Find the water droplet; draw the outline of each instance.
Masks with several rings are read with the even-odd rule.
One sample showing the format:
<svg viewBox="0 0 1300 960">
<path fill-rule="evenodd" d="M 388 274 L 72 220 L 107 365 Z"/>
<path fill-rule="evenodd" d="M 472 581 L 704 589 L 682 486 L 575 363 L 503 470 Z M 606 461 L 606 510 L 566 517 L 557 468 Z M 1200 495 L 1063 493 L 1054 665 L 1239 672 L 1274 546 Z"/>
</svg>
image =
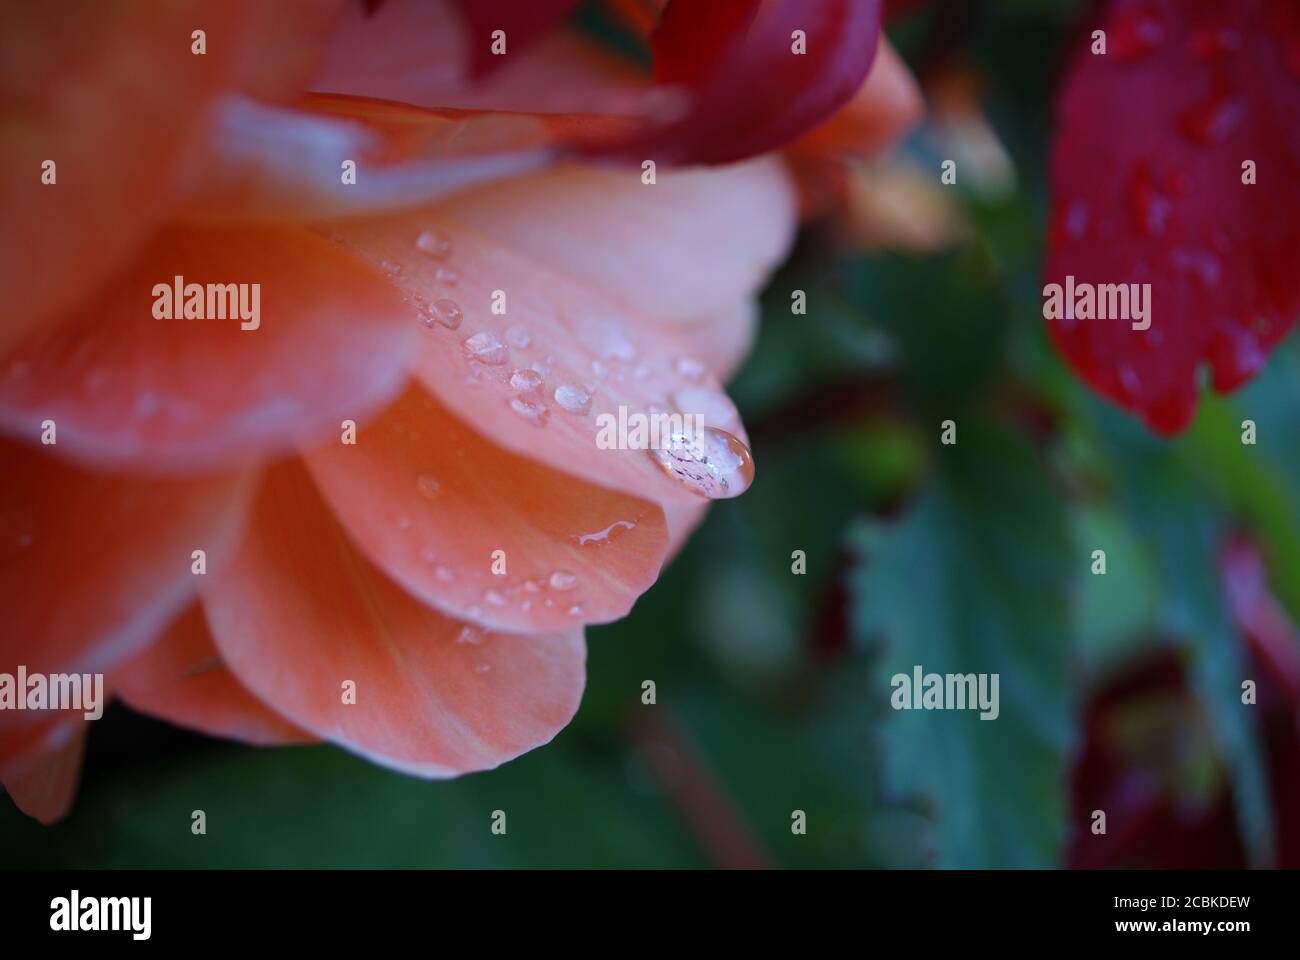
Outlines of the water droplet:
<svg viewBox="0 0 1300 960">
<path fill-rule="evenodd" d="M 530 599 L 524 599 L 520 605 L 520 609 L 524 612 L 530 611 L 533 605 L 533 601 Z"/>
<path fill-rule="evenodd" d="M 420 553 L 420 557 L 423 562 L 430 565 L 436 564 L 437 556 L 435 552 L 432 548 L 426 547 L 421 549 Z"/>
<path fill-rule="evenodd" d="M 1207 251 L 1176 249 L 1170 253 L 1170 261 L 1175 268 L 1184 273 L 1191 275 L 1202 287 L 1209 289 L 1217 286 L 1223 270 L 1222 262 L 1217 256 Z"/>
<path fill-rule="evenodd" d="M 603 358 L 626 362 L 632 360 L 636 354 L 635 346 L 629 338 L 619 330 L 613 330 L 608 333 L 602 352 Z"/>
<path fill-rule="evenodd" d="M 506 605 L 506 597 L 500 591 L 489 589 L 484 592 L 483 597 L 484 601 L 491 606 L 502 607 Z"/>
<path fill-rule="evenodd" d="M 596 544 L 603 544 L 609 542 L 619 536 L 615 531 L 630 530 L 635 529 L 636 525 L 635 521 L 621 520 L 616 520 L 604 529 L 593 533 L 576 535 L 575 539 L 579 545 Z"/>
<path fill-rule="evenodd" d="M 526 328 L 521 325 L 516 324 L 509 327 L 505 332 L 505 336 L 508 343 L 513 346 L 519 349 L 526 349 L 531 345 L 532 341 L 531 335 Z"/>
<path fill-rule="evenodd" d="M 572 589 L 577 583 L 578 579 L 577 575 L 568 570 L 558 569 L 551 574 L 549 578 L 549 584 L 552 589 L 559 591 L 566 591 Z"/>
<path fill-rule="evenodd" d="M 482 643 L 484 638 L 483 631 L 477 626 L 466 624 L 460 630 L 456 638 L 456 643 L 464 645 L 478 645 Z"/>
<path fill-rule="evenodd" d="M 535 391 L 543 385 L 543 377 L 537 371 L 530 369 L 518 369 L 512 374 L 510 382 L 512 389 L 523 393 Z"/>
<path fill-rule="evenodd" d="M 591 364 L 591 368 L 593 372 L 598 379 L 602 380 L 608 376 L 608 369 L 607 365 L 598 360 L 593 360 Z"/>
<path fill-rule="evenodd" d="M 545 581 L 538 579 L 529 579 L 524 582 L 523 587 L 527 592 L 536 593 L 540 592 L 545 585 Z"/>
<path fill-rule="evenodd" d="M 508 358 L 508 349 L 498 338 L 495 334 L 489 331 L 482 331 L 466 339 L 463 343 L 463 347 L 467 355 L 472 359 L 488 365 L 496 366 L 504 364 Z"/>
<path fill-rule="evenodd" d="M 754 474 L 752 456 L 747 446 L 737 437 L 725 431 L 707 426 L 696 442 L 684 434 L 675 435 L 666 448 L 652 448 L 647 452 L 664 472 L 696 492 L 712 500 L 738 496 L 751 486 Z"/>
<path fill-rule="evenodd" d="M 1225 94 L 1214 97 L 1202 104 L 1192 108 L 1181 115 L 1178 122 L 1180 130 L 1187 138 L 1200 145 L 1213 146 L 1220 144 L 1230 136 L 1238 126 L 1245 113 L 1245 105 L 1239 97 Z"/>
<path fill-rule="evenodd" d="M 567 412 L 576 415 L 584 415 L 590 412 L 591 406 L 591 396 L 583 387 L 569 383 L 565 383 L 556 388 L 553 395 L 556 403 Z"/>
<path fill-rule="evenodd" d="M 485 674 L 491 671 L 491 665 L 485 662 L 477 663 L 474 668 L 475 673 L 480 674 Z"/>
<path fill-rule="evenodd" d="M 677 357 L 674 363 L 674 369 L 678 375 L 690 381 L 698 383 L 704 379 L 708 371 L 706 365 L 698 358 L 687 356 Z"/>
<path fill-rule="evenodd" d="M 1081 240 L 1086 233 L 1090 218 L 1090 214 L 1087 202 L 1080 200 L 1076 200 L 1067 206 L 1063 223 L 1063 228 L 1066 236 L 1072 240 Z"/>
<path fill-rule="evenodd" d="M 549 418 L 549 411 L 542 401 L 527 397 L 517 397 L 510 400 L 510 407 L 518 414 L 537 426 L 544 426 Z"/>
<path fill-rule="evenodd" d="M 437 497 L 441 491 L 441 486 L 435 477 L 427 473 L 422 473 L 417 477 L 416 484 L 419 495 L 426 499 L 433 499 Z"/>
<path fill-rule="evenodd" d="M 428 256 L 438 260 L 443 260 L 449 257 L 452 251 L 452 244 L 450 239 L 440 231 L 429 229 L 421 232 L 417 237 L 415 243 L 417 249 Z"/>
<path fill-rule="evenodd" d="M 434 302 L 432 306 L 432 316 L 439 323 L 450 330 L 459 328 L 463 319 L 463 312 L 455 301 L 443 298 Z"/>
<path fill-rule="evenodd" d="M 638 380 L 644 381 L 650 377 L 652 373 L 652 370 L 649 364 L 643 363 L 637 366 L 634 372 L 634 376 Z"/>
<path fill-rule="evenodd" d="M 457 286 L 460 278 L 456 272 L 448 268 L 440 266 L 436 268 L 434 275 L 435 282 L 439 283 L 445 286 Z"/>
<path fill-rule="evenodd" d="M 438 580 L 445 583 L 449 583 L 455 580 L 455 574 L 453 570 L 445 564 L 440 564 L 435 567 L 434 574 Z"/>
<path fill-rule="evenodd" d="M 582 615 L 584 608 L 580 602 L 569 607 L 567 612 L 570 617 L 577 617 Z"/>
<path fill-rule="evenodd" d="M 1156 237 L 1162 235 L 1167 228 L 1172 211 L 1172 203 L 1168 197 L 1156 189 L 1145 166 L 1141 166 L 1134 175 L 1130 187 L 1130 202 L 1140 230 L 1147 236 Z"/>
<path fill-rule="evenodd" d="M 1154 11 L 1144 6 L 1130 6 L 1115 18 L 1111 30 L 1110 52 L 1122 62 L 1132 62 L 1143 58 L 1160 45 L 1165 40 L 1165 26 Z"/>
</svg>

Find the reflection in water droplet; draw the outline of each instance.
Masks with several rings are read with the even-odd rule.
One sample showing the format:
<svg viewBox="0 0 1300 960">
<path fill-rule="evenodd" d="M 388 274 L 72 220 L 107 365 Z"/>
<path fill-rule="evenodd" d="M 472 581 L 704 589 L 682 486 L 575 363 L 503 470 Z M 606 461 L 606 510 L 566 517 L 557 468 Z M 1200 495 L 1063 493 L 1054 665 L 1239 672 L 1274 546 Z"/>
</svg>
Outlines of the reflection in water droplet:
<svg viewBox="0 0 1300 960">
<path fill-rule="evenodd" d="M 519 349 L 526 349 L 531 345 L 532 341 L 531 335 L 526 328 L 521 325 L 516 324 L 508 328 L 505 332 L 505 336 L 508 343 L 513 346 Z"/>
<path fill-rule="evenodd" d="M 575 574 L 568 570 L 558 569 L 551 574 L 549 578 L 549 584 L 552 589 L 560 591 L 566 591 L 571 589 L 577 584 L 578 578 Z"/>
<path fill-rule="evenodd" d="M 512 389 L 522 393 L 535 391 L 543 385 L 543 377 L 537 371 L 530 369 L 518 369 L 512 374 L 510 382 Z"/>
<path fill-rule="evenodd" d="M 485 364 L 495 366 L 504 364 L 508 358 L 508 350 L 495 334 L 489 331 L 482 331 L 467 338 L 463 343 L 464 352 L 472 359 Z"/>
<path fill-rule="evenodd" d="M 423 473 L 418 476 L 416 482 L 417 492 L 426 499 L 435 499 L 441 491 L 441 486 L 435 477 L 427 473 Z"/>
<path fill-rule="evenodd" d="M 510 400 L 510 408 L 536 426 L 545 426 L 549 416 L 549 411 L 542 401 L 528 397 L 517 397 Z"/>
<path fill-rule="evenodd" d="M 712 500 L 738 496 L 751 486 L 754 474 L 754 466 L 749 448 L 738 438 L 728 432 L 707 426 L 697 442 L 685 434 L 674 435 L 666 449 L 650 449 L 648 453 L 664 472 L 696 492 Z"/>
<path fill-rule="evenodd" d="M 565 383 L 556 388 L 554 392 L 554 400 L 564 411 L 577 415 L 585 415 L 591 410 L 591 396 L 583 387 L 569 383 Z"/>
<path fill-rule="evenodd" d="M 451 240 L 444 234 L 437 230 L 429 229 L 418 234 L 415 244 L 417 249 L 428 256 L 442 261 L 451 255 L 452 249 Z"/>
<path fill-rule="evenodd" d="M 576 535 L 575 539 L 579 545 L 598 544 L 608 543 L 617 537 L 618 531 L 635 529 L 636 525 L 635 521 L 621 520 L 616 520 L 604 529 L 593 533 Z"/>
</svg>

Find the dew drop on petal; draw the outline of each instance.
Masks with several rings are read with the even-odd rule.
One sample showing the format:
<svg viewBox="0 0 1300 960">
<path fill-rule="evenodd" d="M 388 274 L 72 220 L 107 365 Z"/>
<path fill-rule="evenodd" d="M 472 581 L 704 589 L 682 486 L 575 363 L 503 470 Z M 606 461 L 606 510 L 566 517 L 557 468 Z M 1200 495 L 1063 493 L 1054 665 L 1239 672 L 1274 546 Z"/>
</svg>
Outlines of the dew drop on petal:
<svg viewBox="0 0 1300 960">
<path fill-rule="evenodd" d="M 491 331 L 482 331 L 467 338 L 463 343 L 464 351 L 470 359 L 489 365 L 495 366 L 504 364 L 508 358 L 508 349 Z"/>
<path fill-rule="evenodd" d="M 442 260 L 450 256 L 452 249 L 451 240 L 444 234 L 437 230 L 429 229 L 421 232 L 417 237 L 415 243 L 418 250 L 426 255 L 435 259 Z"/>
<path fill-rule="evenodd" d="M 432 315 L 434 319 L 448 329 L 458 329 L 463 319 L 463 313 L 460 307 L 455 301 L 448 299 L 439 299 L 432 304 Z"/>
<path fill-rule="evenodd" d="M 439 283 L 445 286 L 456 286 L 459 282 L 459 275 L 454 271 L 448 268 L 439 266 L 435 271 L 434 276 L 435 282 Z"/>
<path fill-rule="evenodd" d="M 549 411 L 543 402 L 529 397 L 516 397 L 510 400 L 510 408 L 518 414 L 537 426 L 545 426 L 549 416 Z"/>
<path fill-rule="evenodd" d="M 449 583 L 455 580 L 455 573 L 447 564 L 440 564 L 435 567 L 434 574 L 438 580 L 445 583 Z"/>
<path fill-rule="evenodd" d="M 437 480 L 433 475 L 426 473 L 422 473 L 417 478 L 416 483 L 417 491 L 422 498 L 429 499 L 433 499 L 437 497 L 441 491 L 441 486 Z"/>
<path fill-rule="evenodd" d="M 591 410 L 591 397 L 587 390 L 577 384 L 565 383 L 557 387 L 554 392 L 554 400 L 566 412 L 577 415 L 585 415 Z"/>
<path fill-rule="evenodd" d="M 751 486 L 754 474 L 752 454 L 743 441 L 728 432 L 707 426 L 697 440 L 685 434 L 676 434 L 665 447 L 647 451 L 656 464 L 668 475 L 692 490 L 710 499 L 720 499 L 738 496 Z"/>
<path fill-rule="evenodd" d="M 483 598 L 488 605 L 496 607 L 502 607 L 506 605 L 506 597 L 499 591 L 492 589 L 484 591 Z"/>
<path fill-rule="evenodd" d="M 510 381 L 511 388 L 519 392 L 523 393 L 535 391 L 543 385 L 543 375 L 532 369 L 518 369 L 512 375 Z"/>
<path fill-rule="evenodd" d="M 480 674 L 485 674 L 491 671 L 491 666 L 486 662 L 477 663 L 474 668 L 475 673 Z"/>
<path fill-rule="evenodd" d="M 577 575 L 568 570 L 558 569 L 549 576 L 549 584 L 552 589 L 559 591 L 566 591 L 572 589 L 577 583 L 578 578 Z"/>
<path fill-rule="evenodd" d="M 509 344 L 519 349 L 526 349 L 531 345 L 532 341 L 531 335 L 526 328 L 521 325 L 516 324 L 508 328 L 505 332 L 506 339 Z"/>
<path fill-rule="evenodd" d="M 677 357 L 674 363 L 674 369 L 678 375 L 692 382 L 701 382 L 707 374 L 707 368 L 703 362 L 697 358 L 688 356 Z"/>
<path fill-rule="evenodd" d="M 456 643 L 464 645 L 477 645 L 481 644 L 484 638 L 482 630 L 474 625 L 466 624 L 461 629 L 456 638 Z"/>
</svg>

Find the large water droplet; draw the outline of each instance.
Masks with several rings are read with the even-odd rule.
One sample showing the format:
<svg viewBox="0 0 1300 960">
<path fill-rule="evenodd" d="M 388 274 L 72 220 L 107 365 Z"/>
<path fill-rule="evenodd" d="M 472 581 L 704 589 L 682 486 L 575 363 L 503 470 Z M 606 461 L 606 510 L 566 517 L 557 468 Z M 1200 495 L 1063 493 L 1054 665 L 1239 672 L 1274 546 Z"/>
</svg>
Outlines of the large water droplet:
<svg viewBox="0 0 1300 960">
<path fill-rule="evenodd" d="M 697 439 L 685 434 L 676 434 L 665 448 L 653 448 L 648 451 L 651 457 L 664 472 L 696 492 L 711 499 L 720 499 L 738 496 L 750 487 L 755 473 L 751 451 L 738 437 L 717 428 L 706 427 Z"/>
<path fill-rule="evenodd" d="M 417 237 L 415 243 L 418 250 L 428 256 L 439 260 L 443 260 L 449 257 L 452 251 L 452 244 L 450 239 L 439 230 L 429 229 L 421 232 Z"/>
<path fill-rule="evenodd" d="M 495 334 L 489 331 L 482 331 L 467 338 L 463 343 L 463 347 L 467 355 L 472 359 L 485 364 L 494 366 L 504 364 L 508 358 L 508 349 L 498 338 Z"/>
<path fill-rule="evenodd" d="M 585 415 L 591 410 L 591 396 L 582 386 L 566 383 L 557 387 L 554 392 L 554 401 L 566 412 L 577 415 Z"/>
</svg>

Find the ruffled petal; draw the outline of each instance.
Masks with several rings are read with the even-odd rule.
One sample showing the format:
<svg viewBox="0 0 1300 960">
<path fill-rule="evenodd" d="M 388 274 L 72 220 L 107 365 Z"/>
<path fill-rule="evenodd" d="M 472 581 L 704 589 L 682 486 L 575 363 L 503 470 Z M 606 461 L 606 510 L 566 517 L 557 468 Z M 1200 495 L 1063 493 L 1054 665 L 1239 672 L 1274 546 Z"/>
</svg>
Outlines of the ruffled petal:
<svg viewBox="0 0 1300 960">
<path fill-rule="evenodd" d="M 779 160 L 767 158 L 713 170 L 677 170 L 660 172 L 654 185 L 643 184 L 638 173 L 566 167 L 461 194 L 439 205 L 439 213 L 560 272 L 580 280 L 642 314 L 662 320 L 689 320 L 733 307 L 737 301 L 757 291 L 790 248 L 796 225 L 795 197 L 791 182 Z"/>
<path fill-rule="evenodd" d="M 528 458 L 495 447 L 419 389 L 412 388 L 361 433 L 355 446 L 330 443 L 307 456 L 309 469 L 342 523 L 369 558 L 411 593 L 449 614 L 505 630 L 533 632 L 569 630 L 576 623 L 608 622 L 628 614 L 637 597 L 655 583 L 668 541 L 662 512 L 658 505 L 572 478 Z"/>
<path fill-rule="evenodd" d="M 111 673 L 116 694 L 134 709 L 166 721 L 213 736 L 230 738 L 258 745 L 278 745 L 311 742 L 315 738 L 293 726 L 246 690 L 227 669 L 214 645 L 199 604 L 194 604 L 143 652 Z"/>
<path fill-rule="evenodd" d="M 218 650 L 235 675 L 252 692 L 298 726 L 386 766 L 419 776 L 446 777 L 493 767 L 550 740 L 574 716 L 585 681 L 585 646 L 580 632 L 527 636 L 500 634 L 448 618 L 416 600 L 383 576 L 351 545 L 301 466 L 292 462 L 269 471 L 258 496 L 249 533 L 233 563 L 203 590 L 207 616 Z"/>
<path fill-rule="evenodd" d="M 659 412 L 701 416 L 705 424 L 745 438 L 738 414 L 707 369 L 683 362 L 691 348 L 664 327 L 602 296 L 598 291 L 476 232 L 440 217 L 436 208 L 376 220 L 352 221 L 324 229 L 370 262 L 393 264 L 393 282 L 408 294 L 425 327 L 411 371 L 445 408 L 494 442 L 572 476 L 656 502 L 693 502 L 699 494 L 666 474 L 644 450 L 619 445 L 618 426 L 634 415 Z M 521 397 L 515 372 L 526 369 L 540 374 L 542 383 L 533 396 Z M 505 313 L 493 312 L 492 303 L 505 304 Z"/>
<path fill-rule="evenodd" d="M 251 489 L 251 477 L 240 475 L 183 480 L 152 480 L 83 472 L 16 443 L 0 443 L 6 481 L 0 507 L 0 609 L 5 609 L 6 627 L 0 634 L 0 672 L 14 675 L 20 664 L 31 674 L 104 672 L 129 657 L 158 635 L 192 598 L 202 577 L 193 573 L 194 550 L 204 550 L 208 572 L 220 566 L 240 532 Z M 33 726 L 53 716 L 49 711 L 0 711 L 0 731 Z"/>
<path fill-rule="evenodd" d="M 49 825 L 63 818 L 71 807 L 80 779 L 85 741 L 84 728 L 77 728 L 63 745 L 46 752 L 25 772 L 3 778 L 3 786 L 18 808 L 41 823 Z"/>
<path fill-rule="evenodd" d="M 229 469 L 339 432 L 342 419 L 361 420 L 396 394 L 402 385 L 414 331 L 409 311 L 381 275 L 307 230 L 295 228 L 214 228 L 166 228 L 108 285 L 46 335 L 28 338 L 0 367 L 0 428 L 36 443 L 46 420 L 55 421 L 58 441 L 47 452 L 102 468 L 139 468 L 178 473 Z M 156 319 L 160 299 L 155 284 L 171 291 L 178 276 L 187 284 L 244 284 L 250 316 L 255 283 L 260 301 L 257 319 Z"/>
</svg>

